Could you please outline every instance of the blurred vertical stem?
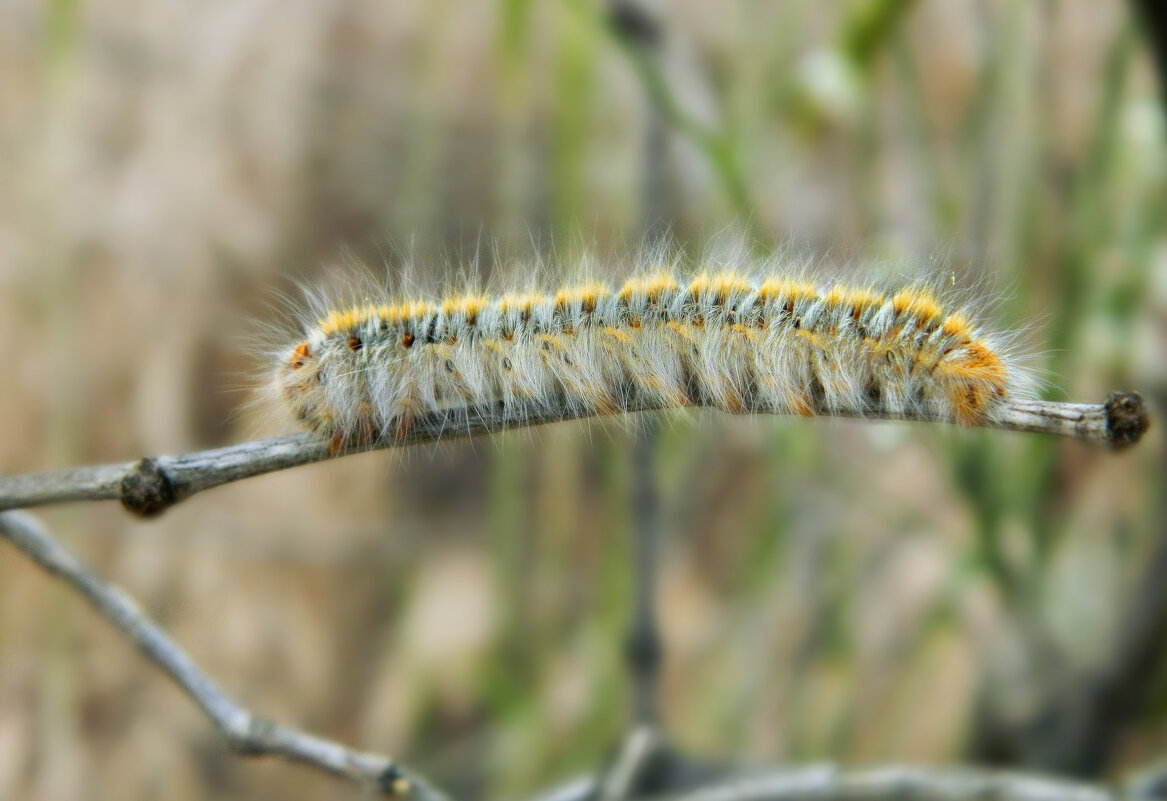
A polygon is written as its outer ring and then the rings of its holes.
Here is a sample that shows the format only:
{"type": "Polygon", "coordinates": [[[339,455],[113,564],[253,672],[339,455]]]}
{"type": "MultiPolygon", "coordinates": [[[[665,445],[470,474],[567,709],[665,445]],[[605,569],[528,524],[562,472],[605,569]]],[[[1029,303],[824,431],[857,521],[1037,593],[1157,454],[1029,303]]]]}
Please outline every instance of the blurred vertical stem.
{"type": "MultiPolygon", "coordinates": [[[[600,585],[596,598],[598,610],[597,623],[605,642],[618,643],[622,634],[627,630],[629,601],[637,591],[636,583],[639,579],[625,545],[633,540],[637,523],[635,507],[635,473],[637,466],[633,457],[636,448],[634,435],[624,430],[611,430],[602,449],[603,493],[606,508],[602,516],[606,533],[600,571],[600,585]]],[[[604,671],[617,666],[621,673],[613,685],[620,690],[626,685],[628,673],[623,662],[612,664],[605,662],[604,671]]],[[[621,709],[627,709],[630,698],[622,691],[618,698],[607,699],[621,704],[621,709]]],[[[598,717],[592,736],[610,737],[610,732],[603,731],[598,717]]],[[[611,740],[607,739],[606,747],[611,748],[611,740]]]]}
{"type": "Polygon", "coordinates": [[[978,35],[986,44],[976,92],[970,110],[963,121],[961,140],[970,153],[964,162],[966,176],[962,182],[971,187],[971,209],[966,210],[963,223],[966,230],[964,251],[972,268],[981,276],[987,271],[994,231],[994,212],[1003,170],[1000,145],[1003,139],[997,120],[1006,107],[1004,78],[1007,73],[1006,55],[1017,50],[1016,41],[1023,26],[1010,19],[1013,24],[994,26],[991,11],[984,2],[977,7],[978,35]]]}
{"type": "Polygon", "coordinates": [[[53,332],[51,370],[57,391],[47,396],[52,407],[47,418],[56,422],[48,431],[48,459],[55,463],[71,463],[83,434],[82,416],[84,405],[77,369],[78,316],[75,311],[80,302],[67,238],[59,235],[57,223],[67,196],[58,191],[67,181],[60,158],[65,139],[73,130],[74,95],[81,42],[82,17],[79,0],[52,0],[47,7],[46,37],[44,42],[49,99],[44,118],[39,157],[30,181],[33,236],[43,237],[45,255],[37,302],[50,322],[48,329],[53,332]]]}
{"type": "MultiPolygon", "coordinates": [[[[954,485],[963,493],[974,518],[973,563],[990,578],[1007,603],[1017,602],[1024,587],[1015,567],[1010,563],[1003,541],[1003,518],[1008,505],[1001,478],[1011,472],[991,440],[978,434],[961,436],[960,447],[949,449],[954,485]]],[[[965,124],[971,134],[966,144],[980,144],[979,152],[986,163],[979,164],[973,159],[974,175],[957,181],[947,180],[928,125],[924,95],[919,71],[906,42],[894,48],[898,75],[906,90],[904,105],[908,114],[907,127],[914,140],[930,201],[930,208],[942,230],[949,230],[959,224],[960,210],[967,207],[966,187],[974,180],[983,182],[989,179],[982,172],[993,169],[986,156],[994,91],[998,88],[997,72],[990,64],[981,75],[982,86],[975,105],[965,124]]],[[[848,26],[843,38],[845,52],[857,63],[869,63],[877,51],[895,33],[896,24],[911,6],[903,0],[872,3],[848,26]]],[[[986,237],[985,225],[979,225],[974,235],[986,237]]],[[[970,251],[979,250],[984,246],[970,244],[970,251]]],[[[875,215],[879,206],[874,204],[870,213],[875,215]]],[[[863,163],[874,164],[876,160],[870,157],[863,163]]]]}
{"type": "Polygon", "coordinates": [[[633,547],[634,575],[631,619],[626,637],[626,657],[632,684],[632,721],[636,726],[655,725],[658,719],[657,700],[659,673],[663,657],[657,610],[657,584],[660,544],[660,496],[655,466],[656,418],[646,417],[632,447],[635,488],[632,498],[634,525],[633,547]]]}
{"type": "MultiPolygon", "coordinates": [[[[1061,243],[1058,295],[1050,324],[1048,345],[1052,374],[1070,379],[1072,365],[1081,353],[1082,338],[1089,324],[1092,305],[1101,294],[1096,267],[1099,255],[1113,238],[1115,223],[1110,194],[1121,99],[1135,48],[1134,31],[1127,25],[1115,39],[1107,56],[1102,91],[1092,137],[1083,162],[1074,173],[1066,232],[1058,238],[1061,243]]],[[[1057,481],[1058,457],[1064,446],[1041,441],[1026,442],[1027,457],[1023,462],[1033,483],[1026,497],[1034,500],[1028,514],[1034,535],[1035,570],[1043,572],[1060,539],[1067,513],[1057,481]]]]}
{"type": "MultiPolygon", "coordinates": [[[[976,435],[976,445],[965,443],[952,455],[956,484],[965,494],[976,521],[976,561],[994,581],[1005,600],[1015,606],[1035,600],[1042,586],[1044,572],[1057,545],[1067,513],[1056,477],[1062,445],[1031,437],[1020,444],[1021,458],[1007,457],[996,444],[976,435]],[[1003,522],[1010,508],[1023,516],[1032,535],[1030,557],[1023,566],[1011,564],[1002,543],[1003,522]]],[[[1049,352],[1053,354],[1052,375],[1065,376],[1088,317],[1089,298],[1098,294],[1092,268],[1099,251],[1109,238],[1112,221],[1105,199],[1113,153],[1119,105],[1133,49],[1129,28],[1118,36],[1107,58],[1104,85],[1091,143],[1083,163],[1073,175],[1068,213],[1053,216],[1053,223],[1065,225],[1036,239],[1029,233],[1046,218],[1034,212],[1024,216],[1017,229],[1026,242],[1018,251],[1021,263],[1040,263],[1038,251],[1042,242],[1052,241],[1054,263],[1061,265],[1053,314],[1049,322],[1049,352]]],[[[1038,115],[1042,144],[1038,152],[1051,153],[1054,136],[1052,114],[1038,115]]],[[[971,122],[986,136],[991,128],[980,109],[971,122]]],[[[1056,206],[1066,194],[1055,181],[1054,191],[1047,196],[1056,206]]]]}
{"type": "Polygon", "coordinates": [[[892,34],[917,0],[875,0],[866,6],[861,8],[848,20],[843,23],[843,32],[840,45],[843,52],[854,66],[861,70],[869,69],[875,57],[890,39],[892,34]]]}
{"type": "Polygon", "coordinates": [[[521,81],[530,27],[531,0],[502,0],[502,7],[500,18],[499,51],[507,84],[521,81]]]}
{"type": "Polygon", "coordinates": [[[1091,140],[1083,161],[1075,172],[1071,194],[1070,223],[1064,260],[1057,317],[1053,322],[1049,343],[1053,354],[1055,374],[1064,375],[1069,362],[1077,355],[1074,349],[1080,340],[1088,299],[1092,297],[1092,269],[1099,251],[1110,238],[1114,222],[1108,188],[1118,129],[1120,103],[1135,49],[1135,38],[1131,27],[1127,25],[1116,38],[1107,56],[1103,76],[1103,87],[1091,140]]]}
{"type": "MultiPolygon", "coordinates": [[[[50,408],[45,418],[54,422],[46,432],[46,457],[50,463],[73,464],[84,439],[84,396],[78,364],[79,297],[76,267],[68,237],[60,236],[59,224],[67,198],[58,191],[68,182],[61,158],[68,138],[73,135],[76,90],[82,40],[82,11],[79,0],[52,0],[47,4],[44,48],[47,88],[38,159],[31,165],[29,234],[43,241],[41,275],[36,287],[36,304],[42,309],[51,333],[49,369],[54,391],[46,396],[50,408]]],[[[61,593],[51,593],[43,644],[45,652],[39,702],[40,725],[38,751],[44,755],[72,751],[79,728],[78,663],[73,652],[76,642],[74,605],[61,593]]],[[[46,785],[51,794],[80,789],[70,779],[60,777],[46,785]]],[[[81,510],[66,510],[63,519],[76,519],[81,510]]]]}
{"type": "Polygon", "coordinates": [[[648,96],[664,122],[687,139],[701,152],[725,194],[735,213],[747,228],[755,244],[770,244],[771,238],[759,217],[753,204],[738,153],[738,143],[726,133],[707,126],[684,109],[655,60],[633,41],[615,29],[589,0],[564,0],[568,7],[594,30],[609,36],[628,59],[648,96]]]}
{"type": "Polygon", "coordinates": [[[929,129],[926,100],[918,68],[907,42],[900,40],[892,50],[893,59],[900,79],[907,89],[904,104],[906,111],[905,127],[911,139],[918,157],[914,162],[924,177],[928,199],[927,205],[934,227],[940,230],[952,230],[957,224],[957,210],[959,206],[959,199],[951,181],[947,181],[938,152],[936,139],[929,129]]]}
{"type": "Polygon", "coordinates": [[[453,13],[448,0],[433,0],[425,4],[423,26],[416,40],[415,63],[410,70],[421,78],[408,84],[408,113],[403,116],[406,159],[402,160],[401,180],[403,186],[396,196],[401,201],[393,204],[394,223],[408,240],[423,231],[441,231],[443,227],[440,185],[448,177],[442,175],[442,161],[449,147],[445,128],[439,117],[441,110],[434,101],[443,95],[442,79],[446,76],[442,60],[441,33],[449,29],[448,18],[453,13]]]}
{"type": "Polygon", "coordinates": [[[579,25],[568,20],[558,28],[559,43],[554,66],[554,101],[552,121],[551,192],[554,225],[561,233],[578,230],[583,221],[593,216],[589,211],[587,186],[585,181],[592,106],[595,86],[595,59],[594,38],[579,25]]]}
{"type": "MultiPolygon", "coordinates": [[[[786,593],[794,576],[788,563],[791,523],[803,512],[798,484],[807,477],[822,474],[812,462],[821,451],[815,451],[817,433],[804,426],[763,423],[758,421],[759,432],[766,440],[761,451],[762,463],[758,472],[761,478],[757,493],[752,495],[755,505],[747,517],[728,577],[745,619],[754,623],[744,631],[747,637],[754,633],[753,658],[743,681],[718,706],[712,729],[725,744],[725,753],[746,752],[755,732],[740,723],[758,715],[760,701],[766,704],[764,716],[781,715],[776,691],[773,659],[780,638],[791,636],[786,626],[772,622],[783,618],[776,615],[777,601],[794,596],[786,593]]],[[[780,683],[783,692],[794,690],[780,683]]]]}
{"type": "Polygon", "coordinates": [[[1004,506],[998,476],[1009,473],[998,462],[994,444],[980,433],[971,433],[955,452],[954,469],[957,484],[967,497],[975,517],[975,563],[991,577],[1006,602],[1012,604],[1020,600],[1023,583],[1009,560],[1002,539],[1004,506]]]}
{"type": "MultiPolygon", "coordinates": [[[[865,6],[858,7],[850,17],[842,20],[839,25],[840,33],[833,43],[821,45],[824,50],[836,55],[843,61],[852,77],[865,83],[878,58],[915,4],[917,0],[873,0],[865,6]]],[[[813,122],[818,111],[798,79],[777,81],[770,95],[770,103],[778,112],[803,123],[813,122]]]]}
{"type": "Polygon", "coordinates": [[[531,20],[532,0],[503,0],[495,49],[495,68],[499,98],[497,106],[499,133],[493,170],[493,189],[498,209],[496,229],[511,236],[528,238],[534,230],[542,237],[548,227],[547,210],[543,208],[531,209],[532,184],[527,167],[533,162],[530,151],[531,141],[532,68],[530,62],[531,20]]]}
{"type": "Polygon", "coordinates": [[[1167,111],[1167,9],[1160,0],[1131,0],[1131,4],[1142,22],[1143,33],[1154,60],[1162,105],[1167,111]]]}
{"type": "MultiPolygon", "coordinates": [[[[655,459],[658,442],[658,422],[655,416],[647,415],[642,418],[633,443],[633,544],[634,578],[631,614],[625,641],[625,656],[631,683],[632,703],[631,722],[634,727],[656,726],[658,719],[657,699],[660,670],[663,658],[657,611],[657,589],[661,531],[660,489],[655,459]]],[[[675,223],[675,214],[664,189],[669,164],[666,154],[668,135],[666,123],[655,103],[644,93],[647,123],[643,143],[642,170],[642,238],[649,243],[662,241],[675,223]]],[[[666,31],[664,11],[655,17],[636,0],[618,0],[610,7],[609,24],[641,56],[661,70],[660,56],[666,31]]]]}
{"type": "Polygon", "coordinates": [[[45,48],[50,70],[50,78],[53,84],[59,86],[60,82],[71,80],[80,38],[81,23],[80,4],[79,0],[51,0],[47,5],[47,18],[45,48]]]}
{"type": "MultiPolygon", "coordinates": [[[[849,73],[865,88],[878,57],[894,39],[915,0],[875,0],[841,23],[842,32],[835,47],[845,63],[850,67],[849,73]]],[[[878,114],[872,113],[870,92],[864,91],[865,113],[859,114],[855,135],[858,154],[860,203],[868,236],[878,232],[885,226],[883,211],[885,204],[880,185],[878,152],[880,132],[878,114]]],[[[902,46],[899,50],[901,72],[918,102],[912,110],[917,112],[912,120],[912,132],[919,134],[917,144],[927,156],[929,187],[934,199],[938,201],[944,198],[939,181],[938,162],[926,131],[922,94],[914,80],[910,62],[905,57],[906,49],[902,46]]],[[[797,102],[787,108],[805,108],[806,97],[796,95],[792,97],[797,102]]]]}
{"type": "Polygon", "coordinates": [[[781,573],[785,562],[788,527],[796,506],[788,488],[792,476],[799,475],[802,470],[811,471],[804,466],[809,460],[806,445],[810,438],[807,433],[792,426],[773,426],[767,433],[768,442],[764,448],[765,460],[764,474],[772,485],[750,526],[749,546],[742,551],[743,558],[736,572],[738,582],[748,597],[756,598],[769,589],[777,574],[781,573]]]}
{"type": "Polygon", "coordinates": [[[489,508],[491,536],[494,552],[492,563],[496,566],[498,594],[502,600],[504,625],[500,628],[501,636],[496,645],[497,657],[488,662],[494,667],[487,671],[485,694],[497,714],[504,716],[515,714],[531,697],[529,690],[533,669],[530,646],[534,639],[529,612],[529,568],[531,544],[526,500],[529,496],[528,455],[522,452],[527,444],[513,434],[497,438],[491,449],[491,468],[489,472],[489,508]]]}

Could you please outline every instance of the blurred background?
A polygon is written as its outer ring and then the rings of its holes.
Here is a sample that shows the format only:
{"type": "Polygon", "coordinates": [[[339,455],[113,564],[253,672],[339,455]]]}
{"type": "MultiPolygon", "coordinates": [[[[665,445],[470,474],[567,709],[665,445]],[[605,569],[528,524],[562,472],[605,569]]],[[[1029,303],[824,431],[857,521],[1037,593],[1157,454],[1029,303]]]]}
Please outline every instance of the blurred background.
{"type": "MultiPolygon", "coordinates": [[[[1113,389],[1138,389],[1161,408],[1167,385],[1167,133],[1146,26],[1129,4],[1091,0],[849,0],[835,3],[674,0],[237,0],[233,3],[9,0],[0,3],[0,337],[9,342],[0,394],[0,471],[21,473],[214,447],[280,431],[269,415],[237,413],[264,368],[253,342],[277,295],[359,261],[374,271],[485,275],[581,258],[617,264],[664,233],[696,260],[713,247],[791,253],[910,274],[943,269],[991,289],[1001,327],[1019,331],[1052,399],[1099,402],[1113,389]]],[[[661,719],[677,749],[727,763],[994,763],[1109,779],[1164,755],[1167,745],[1167,474],[1161,429],[1121,456],[1038,437],[921,426],[693,415],[663,418],[648,448],[660,504],[661,719]]],[[[622,647],[632,599],[636,426],[579,422],[476,441],[356,456],[238,483],[195,498],[153,522],[136,522],[111,503],[44,510],[43,517],[96,571],[132,593],[231,694],[260,714],[404,760],[465,797],[520,797],[599,765],[617,745],[631,711],[622,647]]],[[[235,759],[193,704],[80,601],[9,548],[0,548],[0,799],[353,798],[353,788],[292,765],[235,759]]]]}

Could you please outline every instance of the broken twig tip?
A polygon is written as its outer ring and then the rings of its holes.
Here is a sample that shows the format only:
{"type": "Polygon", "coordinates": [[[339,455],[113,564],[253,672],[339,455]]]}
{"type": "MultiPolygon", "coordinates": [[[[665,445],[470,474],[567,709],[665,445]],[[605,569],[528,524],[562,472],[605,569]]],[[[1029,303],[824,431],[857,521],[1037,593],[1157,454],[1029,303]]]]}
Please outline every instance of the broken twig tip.
{"type": "Polygon", "coordinates": [[[1147,431],[1150,424],[1150,415],[1143,397],[1138,392],[1115,392],[1107,398],[1105,405],[1107,416],[1107,430],[1111,446],[1114,450],[1121,450],[1136,444],[1147,431]]]}

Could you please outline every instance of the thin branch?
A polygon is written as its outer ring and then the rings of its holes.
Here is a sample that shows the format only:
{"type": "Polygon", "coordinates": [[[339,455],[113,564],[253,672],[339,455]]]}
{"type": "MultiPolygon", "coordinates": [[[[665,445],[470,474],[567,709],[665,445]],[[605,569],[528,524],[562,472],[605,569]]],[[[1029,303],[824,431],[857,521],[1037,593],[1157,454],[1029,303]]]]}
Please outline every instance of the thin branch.
{"type": "Polygon", "coordinates": [[[1127,798],[1131,801],[1161,801],[1167,797],[1167,762],[1161,761],[1138,770],[1127,777],[1124,783],[1127,798]]]}
{"type": "Polygon", "coordinates": [[[232,751],[241,756],[275,756],[319,769],[389,796],[427,801],[444,801],[444,795],[385,756],[348,749],[340,744],[258,717],[228,697],[122,590],[95,577],[32,516],[21,512],[0,513],[0,535],[45,570],[77,590],[104,619],[129,638],[200,707],[226,739],[232,751]]]}
{"type": "MultiPolygon", "coordinates": [[[[199,492],[242,479],[327,459],[334,455],[325,440],[301,433],[183,455],[146,458],[130,463],[103,465],[15,477],[0,477],[0,511],[63,502],[87,500],[119,500],[127,510],[141,517],[152,517],[199,492]]],[[[999,430],[1044,433],[1117,449],[1135,444],[1149,427],[1149,411],[1138,393],[1113,393],[1104,404],[1080,404],[1037,401],[1010,401],[982,427],[999,430]]],[[[408,432],[396,439],[381,440],[350,452],[398,447],[440,440],[490,434],[512,429],[596,416],[597,412],[559,402],[544,405],[496,404],[453,410],[418,418],[408,432]]],[[[933,423],[952,423],[924,411],[898,415],[884,411],[852,412],[834,411],[832,416],[882,420],[905,420],[933,423]]],[[[660,410],[660,404],[630,394],[625,412],[660,410]]],[[[769,413],[767,409],[747,404],[747,410],[759,414],[769,413]]]]}
{"type": "Polygon", "coordinates": [[[661,756],[664,745],[660,731],[654,725],[638,724],[630,729],[611,763],[605,771],[592,798],[596,801],[630,801],[642,796],[646,779],[650,779],[654,764],[661,756]]]}
{"type": "Polygon", "coordinates": [[[1118,796],[1107,789],[1094,785],[1069,782],[1038,775],[970,769],[935,769],[923,767],[887,767],[868,770],[844,771],[830,764],[770,772],[747,776],[738,774],[694,790],[661,797],[658,801],[804,801],[844,801],[898,801],[911,798],[915,801],[1114,801],[1118,796]]]}
{"type": "Polygon", "coordinates": [[[599,780],[593,775],[582,775],[555,787],[542,791],[538,795],[531,797],[526,801],[592,801],[596,796],[599,786],[599,780]]]}
{"type": "Polygon", "coordinates": [[[625,658],[631,679],[632,709],[632,726],[637,727],[654,727],[659,719],[657,706],[663,650],[658,621],[657,601],[660,532],[660,503],[654,460],[657,428],[653,425],[642,429],[633,446],[634,491],[632,499],[634,527],[632,547],[634,571],[631,618],[625,639],[625,658]]]}
{"type": "MultiPolygon", "coordinates": [[[[658,795],[638,797],[650,801],[903,801],[1069,801],[1150,801],[1156,799],[1154,777],[1135,776],[1122,791],[1098,785],[1068,781],[1040,774],[965,768],[937,768],[918,766],[892,766],[861,770],[847,770],[831,764],[822,764],[773,770],[721,772],[714,778],[694,784],[683,782],[673,791],[658,795]]],[[[589,777],[577,779],[560,787],[541,793],[530,801],[589,801],[598,790],[595,780],[589,777]]]]}

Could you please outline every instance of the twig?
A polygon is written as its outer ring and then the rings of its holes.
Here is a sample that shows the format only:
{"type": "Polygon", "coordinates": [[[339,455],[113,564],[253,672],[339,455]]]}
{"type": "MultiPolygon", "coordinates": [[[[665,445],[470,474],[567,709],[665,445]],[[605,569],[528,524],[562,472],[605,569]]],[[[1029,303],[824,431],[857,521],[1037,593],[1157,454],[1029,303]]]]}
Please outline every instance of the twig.
{"type": "MultiPolygon", "coordinates": [[[[56,503],[85,500],[120,500],[125,508],[138,516],[151,517],[202,491],[245,478],[323,460],[332,456],[327,442],[306,433],[263,440],[183,455],[145,458],[135,462],[87,467],[32,475],[0,478],[0,511],[56,503]]],[[[1135,444],[1149,427],[1149,412],[1138,393],[1113,393],[1104,404],[1079,404],[1035,401],[1011,401],[982,427],[1002,430],[1043,433],[1119,449],[1135,444]]],[[[491,433],[593,416],[595,412],[554,402],[548,405],[492,405],[459,409],[419,418],[403,437],[370,443],[364,450],[375,450],[491,433]]],[[[900,420],[935,423],[951,423],[924,412],[901,414],[873,411],[862,414],[863,419],[900,420]]],[[[624,411],[633,412],[660,409],[658,404],[633,396],[624,411]]],[[[747,410],[761,414],[769,410],[747,403],[747,410]]],[[[840,411],[833,416],[860,417],[858,413],[840,411]]]]}
{"type": "Polygon", "coordinates": [[[910,798],[914,801],[1113,801],[1116,795],[1094,785],[1080,784],[1034,775],[966,769],[934,769],[919,767],[890,767],[861,771],[844,771],[829,765],[824,765],[745,776],[739,774],[698,789],[664,797],[673,801],[823,801],[862,799],[866,801],[897,801],[910,798]]]}
{"type": "Polygon", "coordinates": [[[599,783],[597,778],[591,775],[582,775],[555,787],[543,791],[526,801],[593,801],[598,791],[599,783]]]}
{"type": "MultiPolygon", "coordinates": [[[[751,772],[731,771],[694,785],[685,783],[678,791],[647,797],[650,801],[903,801],[1065,801],[1148,801],[1157,797],[1139,784],[1145,780],[1135,777],[1122,792],[1099,785],[1067,781],[1043,775],[967,768],[936,768],[917,766],[893,766],[863,770],[846,770],[829,764],[751,772]]],[[[587,801],[597,790],[591,779],[578,779],[559,788],[542,793],[531,801],[587,801]]]]}
{"type": "Polygon", "coordinates": [[[130,639],[200,707],[226,739],[232,751],[243,757],[273,756],[304,764],[391,796],[428,801],[444,801],[445,797],[423,780],[384,756],[352,750],[334,742],[258,717],[228,697],[122,590],[95,577],[32,516],[21,512],[0,513],[0,534],[37,564],[81,593],[97,613],[130,639]]]}
{"type": "Polygon", "coordinates": [[[646,779],[650,779],[654,762],[660,758],[664,745],[659,730],[653,725],[637,724],[630,729],[611,763],[604,772],[594,795],[594,801],[630,801],[642,796],[646,779]]]}
{"type": "Polygon", "coordinates": [[[1127,777],[1124,783],[1124,787],[1127,798],[1131,801],[1161,801],[1167,797],[1167,762],[1160,761],[1138,770],[1127,777]]]}
{"type": "MultiPolygon", "coordinates": [[[[625,744],[635,742],[639,729],[656,727],[658,718],[656,706],[660,670],[663,657],[656,608],[658,548],[660,537],[660,503],[653,460],[657,438],[656,420],[639,429],[633,448],[633,591],[631,619],[625,641],[625,657],[631,681],[631,728],[625,744]]],[[[659,107],[646,92],[644,97],[647,122],[643,146],[643,230],[647,241],[661,243],[677,222],[671,193],[666,190],[666,179],[670,165],[667,157],[668,127],[659,107]]],[[[615,0],[608,12],[609,26],[643,57],[651,61],[663,76],[666,71],[666,62],[662,57],[667,29],[665,9],[649,7],[643,0],[615,0]]],[[[613,798],[609,782],[605,779],[603,797],[613,798]]],[[[622,792],[626,796],[633,785],[628,785],[622,792]]]]}
{"type": "Polygon", "coordinates": [[[633,513],[634,524],[633,547],[634,574],[631,619],[625,640],[625,656],[631,679],[632,709],[632,726],[637,727],[653,727],[658,723],[657,697],[663,653],[657,613],[657,578],[659,558],[660,524],[660,502],[653,460],[655,454],[656,426],[650,426],[641,431],[634,444],[633,463],[634,476],[633,513]]]}

